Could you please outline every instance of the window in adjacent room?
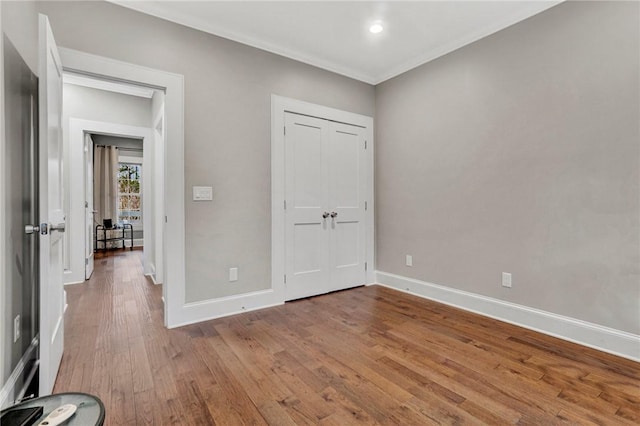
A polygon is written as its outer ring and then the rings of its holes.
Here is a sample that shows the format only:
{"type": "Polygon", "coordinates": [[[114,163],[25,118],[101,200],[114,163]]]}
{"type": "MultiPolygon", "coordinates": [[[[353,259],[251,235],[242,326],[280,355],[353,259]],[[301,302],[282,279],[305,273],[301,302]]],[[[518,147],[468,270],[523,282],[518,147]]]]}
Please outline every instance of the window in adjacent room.
{"type": "Polygon", "coordinates": [[[142,175],[141,170],[142,168],[140,164],[124,163],[119,163],[118,184],[118,201],[117,206],[118,222],[129,223],[136,225],[142,225],[142,220],[141,198],[142,194],[141,177],[142,175]]]}

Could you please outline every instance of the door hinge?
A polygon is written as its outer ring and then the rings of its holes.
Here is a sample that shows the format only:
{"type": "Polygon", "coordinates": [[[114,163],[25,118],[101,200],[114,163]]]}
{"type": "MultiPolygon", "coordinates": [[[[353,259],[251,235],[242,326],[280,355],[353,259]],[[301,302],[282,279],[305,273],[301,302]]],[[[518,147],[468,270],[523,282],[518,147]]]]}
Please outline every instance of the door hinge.
{"type": "Polygon", "coordinates": [[[85,258],[85,265],[88,266],[89,260],[88,258],[85,258]]]}
{"type": "Polygon", "coordinates": [[[168,218],[169,217],[165,216],[165,223],[168,223],[168,218]]]}
{"type": "Polygon", "coordinates": [[[286,285],[287,280],[286,273],[284,276],[284,282],[286,285]]]}
{"type": "Polygon", "coordinates": [[[284,135],[286,135],[286,126],[283,126],[284,135]]]}
{"type": "Polygon", "coordinates": [[[368,266],[366,261],[364,265],[365,267],[365,271],[367,271],[368,266]]]}
{"type": "Polygon", "coordinates": [[[287,208],[286,200],[284,200],[284,210],[288,209],[287,208]]]}
{"type": "Polygon", "coordinates": [[[368,208],[368,204],[366,200],[365,203],[365,212],[368,208]]]}
{"type": "Polygon", "coordinates": [[[89,205],[88,201],[85,201],[85,208],[88,208],[89,206],[89,205]]]}
{"type": "Polygon", "coordinates": [[[366,151],[367,148],[367,143],[366,139],[364,145],[366,151]]]}

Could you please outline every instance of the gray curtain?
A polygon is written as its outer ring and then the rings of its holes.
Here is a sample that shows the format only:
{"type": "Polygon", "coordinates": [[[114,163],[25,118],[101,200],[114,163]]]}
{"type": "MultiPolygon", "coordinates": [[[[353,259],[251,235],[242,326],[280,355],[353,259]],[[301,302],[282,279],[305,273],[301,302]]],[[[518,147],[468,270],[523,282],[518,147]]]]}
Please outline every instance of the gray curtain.
{"type": "Polygon", "coordinates": [[[95,218],[99,224],[102,224],[104,219],[112,219],[114,225],[117,221],[117,196],[118,190],[117,185],[118,163],[118,155],[116,146],[96,146],[94,150],[94,208],[97,212],[95,218]]]}

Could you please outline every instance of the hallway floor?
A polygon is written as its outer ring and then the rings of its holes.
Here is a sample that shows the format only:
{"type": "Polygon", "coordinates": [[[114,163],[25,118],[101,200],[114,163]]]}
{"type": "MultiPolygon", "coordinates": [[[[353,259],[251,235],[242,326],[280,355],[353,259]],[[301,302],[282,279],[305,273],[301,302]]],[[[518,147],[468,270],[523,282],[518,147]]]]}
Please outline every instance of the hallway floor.
{"type": "Polygon", "coordinates": [[[274,425],[313,424],[536,424],[640,424],[640,364],[378,286],[364,287],[285,304],[281,306],[170,330],[162,326],[161,288],[142,275],[142,250],[111,252],[96,259],[94,275],[87,283],[66,287],[69,305],[65,320],[65,352],[54,392],[79,391],[97,395],[105,403],[108,425],[158,424],[203,425],[269,424],[274,425]]]}

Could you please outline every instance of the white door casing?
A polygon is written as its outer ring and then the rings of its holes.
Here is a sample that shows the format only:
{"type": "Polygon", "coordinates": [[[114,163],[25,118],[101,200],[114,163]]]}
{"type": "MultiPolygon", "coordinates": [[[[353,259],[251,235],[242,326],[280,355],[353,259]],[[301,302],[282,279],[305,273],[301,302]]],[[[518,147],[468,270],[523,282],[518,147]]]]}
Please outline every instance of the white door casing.
{"type": "MultiPolygon", "coordinates": [[[[154,263],[155,269],[154,281],[157,285],[164,282],[164,254],[165,210],[164,184],[165,178],[164,172],[165,168],[165,163],[164,154],[165,150],[164,129],[164,102],[157,116],[153,122],[153,129],[154,147],[153,151],[154,175],[154,191],[153,198],[154,202],[153,211],[154,217],[155,255],[154,263]]],[[[163,293],[164,300],[166,300],[166,286],[163,286],[163,293]]]]}
{"type": "Polygon", "coordinates": [[[165,107],[165,151],[164,155],[165,177],[171,177],[164,180],[165,215],[163,219],[165,224],[164,241],[163,283],[165,292],[164,317],[165,326],[171,328],[209,318],[185,303],[185,225],[184,144],[184,79],[182,75],[162,71],[69,49],[60,48],[66,71],[99,76],[151,87],[165,91],[164,103],[165,107]]]}
{"type": "MultiPolygon", "coordinates": [[[[88,215],[85,206],[85,197],[88,190],[93,190],[93,178],[87,175],[88,171],[93,173],[93,156],[91,152],[87,159],[86,144],[86,133],[143,139],[144,150],[148,150],[152,143],[151,132],[150,128],[126,125],[114,123],[74,118],[69,118],[68,134],[69,143],[68,145],[70,162],[74,164],[85,162],[85,167],[68,167],[69,179],[69,202],[70,210],[67,215],[70,246],[69,255],[70,270],[65,271],[66,284],[82,283],[86,278],[86,257],[89,249],[93,250],[93,245],[87,246],[87,234],[90,230],[93,240],[96,225],[93,215],[88,215]]],[[[147,189],[143,187],[143,195],[147,189]]],[[[88,203],[92,203],[92,198],[88,203]]]]}
{"type": "MultiPolygon", "coordinates": [[[[359,252],[364,257],[365,275],[359,284],[370,284],[375,282],[374,247],[374,179],[373,166],[374,160],[373,121],[371,117],[280,96],[271,95],[271,179],[272,245],[271,249],[272,285],[271,294],[265,294],[263,304],[270,303],[276,304],[292,298],[287,293],[289,277],[286,277],[287,261],[286,255],[287,223],[284,205],[286,200],[288,208],[286,177],[285,123],[288,112],[311,118],[327,120],[328,133],[342,131],[338,136],[348,143],[363,137],[366,148],[359,157],[358,172],[362,177],[362,181],[357,185],[360,191],[358,195],[360,206],[365,205],[362,223],[356,226],[350,218],[353,200],[349,200],[349,193],[355,193],[347,188],[341,193],[337,193],[328,205],[327,213],[336,212],[335,224],[329,221],[328,224],[338,227],[364,230],[359,240],[365,249],[359,252]],[[347,127],[340,127],[347,123],[347,127]]],[[[349,274],[360,260],[349,259],[350,251],[346,250],[342,253],[334,251],[328,262],[330,270],[333,261],[333,275],[337,279],[335,287],[327,285],[327,291],[346,284],[339,283],[343,274],[345,280],[350,279],[349,274]]],[[[340,244],[338,232],[333,242],[329,241],[329,253],[333,244],[340,244]]],[[[343,182],[353,180],[354,176],[351,172],[342,178],[343,182]]],[[[331,171],[327,169],[326,173],[338,173],[341,166],[337,164],[331,171]]],[[[337,178],[333,183],[327,179],[328,185],[341,185],[337,178]]],[[[340,143],[339,139],[334,139],[334,143],[340,143]]],[[[315,127],[322,127],[318,121],[315,127]]],[[[350,149],[345,145],[344,150],[350,149]]],[[[287,128],[286,133],[290,134],[287,128]]]]}
{"type": "Polygon", "coordinates": [[[285,299],[290,300],[366,284],[366,183],[366,128],[335,122],[320,118],[286,112],[284,133],[285,171],[285,299]]]}
{"type": "Polygon", "coordinates": [[[63,210],[62,159],[63,144],[62,135],[62,67],[53,35],[47,17],[40,14],[39,19],[39,184],[40,220],[47,232],[41,232],[40,261],[40,396],[52,393],[63,352],[65,295],[63,285],[63,241],[62,234],[65,224],[65,216],[63,210]]]}
{"type": "Polygon", "coordinates": [[[85,263],[85,281],[91,277],[94,267],[94,212],[93,189],[93,142],[89,133],[85,133],[84,148],[84,171],[85,183],[84,187],[85,191],[85,263]]]}

